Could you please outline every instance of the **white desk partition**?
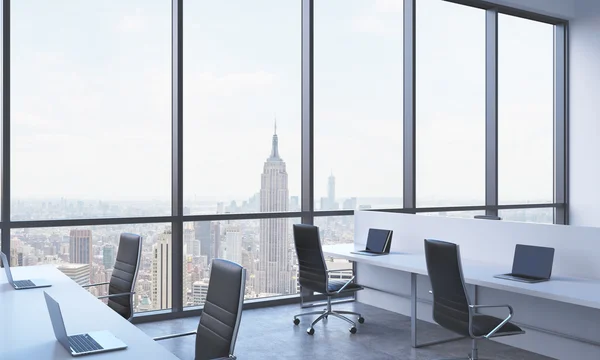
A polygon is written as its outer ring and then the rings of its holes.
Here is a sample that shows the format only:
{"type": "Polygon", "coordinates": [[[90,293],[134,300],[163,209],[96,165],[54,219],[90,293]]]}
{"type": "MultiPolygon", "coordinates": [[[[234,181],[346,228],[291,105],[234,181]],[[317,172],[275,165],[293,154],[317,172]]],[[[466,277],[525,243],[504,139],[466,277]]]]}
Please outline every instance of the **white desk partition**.
{"type": "Polygon", "coordinates": [[[49,280],[54,286],[45,288],[22,290],[14,290],[7,282],[3,269],[0,275],[0,359],[5,360],[30,359],[41,360],[72,359],[72,357],[56,340],[48,313],[43,292],[44,290],[59,302],[68,334],[73,334],[101,330],[109,330],[128,345],[127,349],[85,356],[84,359],[154,359],[167,360],[178,359],[161,345],[157,343],[136,327],[51,265],[12,268],[15,279],[43,278],[49,280]]]}
{"type": "Polygon", "coordinates": [[[571,276],[585,278],[600,279],[600,228],[542,224],[476,219],[467,219],[433,216],[363,211],[356,211],[355,216],[355,244],[365,244],[369,228],[380,228],[394,230],[391,251],[418,253],[424,253],[423,239],[427,238],[447,241],[459,244],[462,258],[495,264],[507,265],[509,271],[512,264],[515,244],[526,244],[551,247],[555,248],[553,275],[571,276]]]}
{"type": "Polygon", "coordinates": [[[341,245],[332,246],[326,253],[356,261],[358,283],[367,287],[356,296],[359,301],[411,316],[411,273],[417,274],[418,319],[431,322],[431,296],[427,293],[431,286],[424,270],[424,239],[429,238],[459,243],[464,266],[464,271],[472,301],[481,304],[511,304],[515,310],[514,321],[527,331],[527,335],[498,338],[494,340],[560,359],[600,359],[600,228],[536,224],[476,219],[467,219],[366,211],[356,211],[355,216],[355,247],[364,248],[369,227],[394,230],[391,249],[397,256],[399,264],[394,264],[394,256],[390,255],[387,260],[348,255],[348,251],[341,245]],[[551,283],[525,284],[507,281],[494,281],[493,273],[510,272],[515,247],[517,243],[552,247],[556,249],[551,283]],[[401,254],[409,254],[403,261],[401,254]]]}

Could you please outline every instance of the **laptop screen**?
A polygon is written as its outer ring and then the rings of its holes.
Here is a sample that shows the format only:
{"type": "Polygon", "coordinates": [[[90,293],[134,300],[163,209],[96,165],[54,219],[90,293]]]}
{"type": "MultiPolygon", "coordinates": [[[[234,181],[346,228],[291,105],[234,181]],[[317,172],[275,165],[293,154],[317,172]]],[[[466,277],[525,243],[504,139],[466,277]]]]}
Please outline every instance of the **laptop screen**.
{"type": "Polygon", "coordinates": [[[8,282],[12,285],[13,284],[13,280],[12,276],[6,255],[2,252],[0,252],[1,263],[5,270],[8,282]]]}
{"type": "Polygon", "coordinates": [[[517,244],[515,250],[512,273],[513,275],[517,275],[545,279],[550,279],[553,264],[554,248],[542,247],[517,244]]]}
{"type": "Polygon", "coordinates": [[[389,252],[389,244],[388,244],[391,240],[391,236],[392,232],[390,230],[376,229],[370,228],[368,234],[366,249],[368,251],[380,253],[389,252]]]}

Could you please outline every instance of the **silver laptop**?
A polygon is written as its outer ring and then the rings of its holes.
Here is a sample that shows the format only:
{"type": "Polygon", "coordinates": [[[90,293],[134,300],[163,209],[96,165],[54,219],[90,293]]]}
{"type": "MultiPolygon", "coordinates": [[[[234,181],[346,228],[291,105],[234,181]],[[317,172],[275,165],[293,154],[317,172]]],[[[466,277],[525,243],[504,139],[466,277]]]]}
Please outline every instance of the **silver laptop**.
{"type": "Polygon", "coordinates": [[[535,283],[547,281],[551,278],[555,248],[516,244],[513,262],[512,273],[497,275],[493,277],[509,280],[531,283],[535,283]]]}
{"type": "Polygon", "coordinates": [[[73,356],[78,356],[128,348],[126,344],[117,338],[108,331],[99,331],[73,335],[69,336],[67,334],[59,304],[49,295],[44,290],[44,295],[55,335],[60,344],[73,356]]]}
{"type": "Polygon", "coordinates": [[[17,290],[37,288],[48,287],[52,285],[47,281],[42,279],[20,280],[13,280],[12,274],[10,269],[6,255],[2,252],[0,252],[1,261],[3,266],[5,270],[8,281],[13,287],[13,288],[17,290]]]}

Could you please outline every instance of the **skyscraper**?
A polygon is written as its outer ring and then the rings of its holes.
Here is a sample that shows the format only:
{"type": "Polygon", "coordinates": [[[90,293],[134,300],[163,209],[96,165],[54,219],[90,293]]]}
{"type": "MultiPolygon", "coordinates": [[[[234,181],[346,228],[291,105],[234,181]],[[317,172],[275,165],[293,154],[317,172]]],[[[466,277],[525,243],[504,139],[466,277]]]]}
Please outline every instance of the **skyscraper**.
{"type": "Polygon", "coordinates": [[[103,248],[103,263],[104,267],[106,270],[110,269],[114,267],[115,259],[115,246],[111,244],[105,244],[103,248]]]}
{"type": "Polygon", "coordinates": [[[210,264],[214,256],[214,244],[212,240],[211,231],[211,221],[200,221],[194,223],[195,235],[195,239],[200,240],[200,255],[206,256],[208,265],[210,264]]]}
{"type": "MultiPolygon", "coordinates": [[[[288,219],[261,219],[260,224],[260,254],[258,268],[258,274],[257,292],[264,295],[269,294],[286,294],[295,293],[292,276],[290,260],[288,234],[288,219]]],[[[289,210],[288,176],[285,163],[278,153],[278,138],[275,125],[275,131],[273,136],[271,153],[264,164],[263,172],[261,177],[260,206],[260,212],[284,212],[289,210]]]]}
{"type": "Polygon", "coordinates": [[[171,244],[171,229],[167,229],[165,232],[160,234],[158,240],[152,247],[152,290],[151,299],[154,309],[164,309],[172,307],[171,299],[172,287],[172,278],[171,271],[172,267],[171,244]]]}
{"type": "Polygon", "coordinates": [[[74,229],[70,231],[69,262],[72,263],[88,264],[92,265],[92,234],[91,230],[74,229]]]}
{"type": "Polygon", "coordinates": [[[331,173],[328,179],[328,192],[327,192],[329,204],[330,204],[330,207],[334,207],[335,201],[335,178],[333,174],[334,173],[331,173]]]}
{"type": "MultiPolygon", "coordinates": [[[[172,231],[169,226],[163,233],[159,234],[158,239],[152,247],[152,292],[151,299],[154,309],[172,308],[172,231]]],[[[185,302],[189,284],[189,274],[184,264],[182,277],[183,281],[183,298],[185,302]]]]}
{"type": "Polygon", "coordinates": [[[225,258],[231,261],[233,261],[239,264],[242,264],[242,237],[241,232],[239,226],[231,224],[227,224],[225,227],[225,258]]]}
{"type": "Polygon", "coordinates": [[[197,281],[193,283],[192,289],[193,301],[193,305],[203,305],[205,302],[208,289],[208,281],[204,280],[206,281],[197,281]]]}

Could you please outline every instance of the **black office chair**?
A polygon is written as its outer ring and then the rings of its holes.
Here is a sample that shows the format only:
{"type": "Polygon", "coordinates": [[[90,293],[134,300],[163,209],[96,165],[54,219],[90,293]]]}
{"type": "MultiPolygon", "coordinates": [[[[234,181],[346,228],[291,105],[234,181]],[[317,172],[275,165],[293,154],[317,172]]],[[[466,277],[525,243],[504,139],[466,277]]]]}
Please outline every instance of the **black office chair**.
{"type": "Polygon", "coordinates": [[[469,300],[465,285],[462,271],[460,253],[458,245],[442,241],[425,239],[425,253],[428,273],[431,281],[433,297],[433,318],[438,324],[447,329],[472,339],[472,347],[471,352],[466,359],[477,360],[478,356],[477,340],[495,337],[522,334],[526,333],[520,328],[509,322],[513,315],[513,308],[509,305],[472,305],[469,300]],[[508,309],[509,315],[504,319],[476,313],[477,308],[497,308],[504,307],[508,309]]]}
{"type": "Polygon", "coordinates": [[[82,287],[87,287],[103,285],[109,284],[108,295],[98,297],[98,299],[108,298],[108,306],[129,321],[133,316],[133,300],[135,284],[139,267],[142,245],[142,239],[140,235],[125,233],[121,233],[116,260],[110,281],[108,282],[85,285],[82,287]]]}
{"type": "Polygon", "coordinates": [[[195,360],[224,359],[235,359],[234,348],[241,319],[245,288],[246,270],[236,263],[222,259],[214,259],[212,263],[211,272],[206,300],[200,319],[197,330],[185,333],[169,335],[153,338],[157,341],[196,334],[195,360]]]}
{"type": "Polygon", "coordinates": [[[350,333],[356,334],[356,324],[348,318],[342,315],[343,314],[358,316],[358,323],[364,323],[364,319],[360,313],[345,311],[333,311],[331,307],[331,296],[354,292],[364,289],[360,285],[353,283],[355,276],[347,281],[341,280],[329,280],[329,272],[336,272],[347,271],[353,269],[327,270],[322,250],[318,227],[310,225],[298,224],[294,224],[293,227],[295,247],[299,266],[299,275],[298,279],[301,289],[305,289],[320,293],[327,295],[327,308],[323,311],[317,311],[298,314],[294,316],[294,324],[298,325],[300,322],[299,316],[320,314],[318,318],[312,322],[311,326],[306,330],[309,335],[314,335],[314,325],[321,320],[331,315],[347,322],[351,324],[350,333]]]}

